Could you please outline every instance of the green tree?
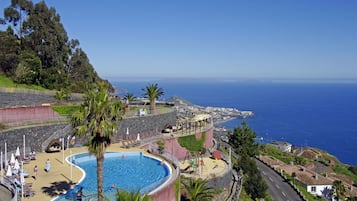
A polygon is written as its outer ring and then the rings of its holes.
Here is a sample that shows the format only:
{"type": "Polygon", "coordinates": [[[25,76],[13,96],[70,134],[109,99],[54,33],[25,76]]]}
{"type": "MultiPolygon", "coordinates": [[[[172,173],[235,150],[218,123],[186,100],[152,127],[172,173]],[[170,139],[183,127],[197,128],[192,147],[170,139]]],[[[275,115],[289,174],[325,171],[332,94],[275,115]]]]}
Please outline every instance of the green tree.
{"type": "Polygon", "coordinates": [[[139,190],[135,192],[134,191],[128,192],[127,192],[123,190],[117,190],[116,195],[116,200],[119,201],[152,201],[152,198],[146,194],[142,195],[141,195],[139,190]]]}
{"type": "Polygon", "coordinates": [[[106,82],[113,93],[114,89],[107,80],[103,80],[98,76],[84,51],[80,49],[78,40],[69,40],[66,32],[60,20],[60,16],[53,7],[48,7],[44,1],[38,1],[38,3],[34,3],[30,0],[11,0],[10,5],[4,9],[4,17],[0,19],[0,24],[8,27],[6,31],[0,31],[0,73],[12,78],[16,83],[35,84],[50,89],[55,89],[68,88],[73,92],[84,92],[89,89],[99,82],[106,82]]]}
{"type": "Polygon", "coordinates": [[[295,172],[292,172],[291,176],[293,179],[293,183],[295,183],[295,180],[296,176],[297,176],[295,172]]]}
{"type": "Polygon", "coordinates": [[[126,93],[128,94],[125,94],[124,98],[126,105],[126,110],[129,111],[130,111],[130,103],[136,99],[137,98],[133,95],[135,94],[130,93],[126,93]]]}
{"type": "Polygon", "coordinates": [[[7,31],[0,31],[0,73],[4,74],[8,76],[12,76],[14,74],[16,67],[18,63],[19,57],[20,46],[16,34],[15,36],[11,27],[8,27],[7,31]]]}
{"type": "Polygon", "coordinates": [[[337,199],[337,200],[344,199],[345,197],[346,189],[341,180],[335,180],[333,183],[332,188],[332,192],[331,190],[332,195],[335,195],[337,199]]]}
{"type": "Polygon", "coordinates": [[[258,154],[258,152],[259,144],[255,142],[256,134],[247,124],[244,120],[239,127],[234,128],[233,133],[231,131],[229,134],[229,141],[231,145],[234,149],[237,154],[241,155],[246,154],[251,157],[252,157],[258,154]]]}
{"type": "Polygon", "coordinates": [[[104,154],[107,147],[111,144],[111,140],[118,130],[118,123],[121,119],[123,114],[123,108],[120,101],[115,101],[114,96],[108,92],[108,86],[103,83],[101,83],[96,90],[89,90],[85,95],[84,100],[80,108],[80,110],[74,113],[71,118],[71,122],[74,129],[74,134],[81,137],[88,135],[89,138],[88,143],[88,147],[89,153],[96,155],[97,165],[97,175],[98,197],[98,201],[103,201],[104,197],[103,192],[103,170],[104,154]]]}
{"type": "Polygon", "coordinates": [[[12,29],[16,30],[16,34],[19,39],[20,39],[20,44],[22,50],[22,45],[23,31],[24,33],[23,26],[23,22],[27,20],[27,17],[31,11],[33,7],[33,5],[32,1],[28,0],[11,0],[11,2],[10,6],[5,8],[4,11],[4,17],[3,22],[10,24],[12,27],[12,29]]]}
{"type": "Polygon", "coordinates": [[[264,198],[266,194],[267,186],[265,182],[261,176],[255,162],[252,158],[258,153],[259,149],[259,144],[255,140],[257,135],[247,124],[244,120],[240,126],[236,127],[233,131],[233,133],[229,133],[229,141],[231,145],[239,156],[238,162],[237,169],[242,169],[246,177],[244,184],[244,188],[247,193],[253,199],[260,198],[264,198]]]}
{"type": "Polygon", "coordinates": [[[68,37],[63,25],[60,21],[60,16],[53,7],[48,8],[45,2],[41,1],[33,6],[31,13],[23,23],[24,35],[24,42],[27,48],[29,48],[37,53],[42,63],[42,67],[44,70],[41,75],[45,86],[51,89],[58,89],[67,86],[66,75],[64,71],[65,65],[68,59],[69,50],[68,43],[68,37]]]}
{"type": "Polygon", "coordinates": [[[68,64],[66,67],[71,66],[70,68],[66,68],[67,72],[66,71],[68,82],[69,80],[71,91],[76,92],[80,92],[83,88],[87,89],[93,87],[89,84],[97,83],[99,81],[97,73],[95,72],[93,67],[90,63],[88,58],[86,54],[81,48],[77,48],[70,57],[68,64]]]}
{"type": "Polygon", "coordinates": [[[41,65],[41,60],[31,50],[23,50],[21,53],[20,57],[20,61],[16,68],[14,75],[14,80],[16,83],[23,84],[35,84],[39,85],[41,80],[39,75],[40,75],[42,64],[41,65]]]}
{"type": "Polygon", "coordinates": [[[183,182],[183,184],[188,194],[190,201],[209,201],[213,200],[214,194],[214,193],[213,189],[207,186],[207,182],[206,180],[190,178],[189,179],[183,182]]]}
{"type": "Polygon", "coordinates": [[[267,184],[265,182],[257,169],[255,169],[255,173],[253,174],[249,174],[247,179],[245,180],[244,187],[244,188],[248,195],[249,194],[252,199],[255,200],[258,198],[264,198],[265,196],[265,194],[268,188],[267,184]]]}
{"type": "Polygon", "coordinates": [[[149,84],[144,88],[141,90],[144,91],[144,97],[149,99],[150,103],[150,108],[151,112],[155,112],[155,100],[161,96],[165,95],[164,94],[163,89],[159,87],[157,83],[153,84],[149,84]]]}
{"type": "Polygon", "coordinates": [[[68,89],[64,89],[64,88],[56,92],[55,97],[56,99],[60,101],[64,100],[68,100],[70,97],[70,93],[68,89]]]}

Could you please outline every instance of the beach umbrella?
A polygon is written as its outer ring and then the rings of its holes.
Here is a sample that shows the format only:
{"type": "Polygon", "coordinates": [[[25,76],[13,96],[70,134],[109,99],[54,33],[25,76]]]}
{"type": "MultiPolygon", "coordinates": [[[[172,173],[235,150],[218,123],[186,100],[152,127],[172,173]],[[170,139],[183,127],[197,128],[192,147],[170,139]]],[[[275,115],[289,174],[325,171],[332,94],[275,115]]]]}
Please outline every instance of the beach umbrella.
{"type": "Polygon", "coordinates": [[[126,135],[125,139],[127,140],[129,135],[129,128],[127,126],[126,131],[126,135]]]}
{"type": "Polygon", "coordinates": [[[16,158],[17,157],[21,156],[20,155],[20,150],[18,146],[15,153],[16,158]]]}
{"type": "Polygon", "coordinates": [[[135,140],[140,141],[140,133],[137,134],[137,139],[135,140]]]}
{"type": "Polygon", "coordinates": [[[8,166],[7,173],[6,171],[6,176],[11,177],[12,175],[12,171],[11,166],[8,166]]]}
{"type": "Polygon", "coordinates": [[[15,159],[14,165],[14,169],[19,170],[20,169],[20,165],[17,159],[15,159]]]}
{"type": "Polygon", "coordinates": [[[10,160],[10,164],[14,164],[15,162],[15,157],[13,153],[12,152],[10,160]]]}

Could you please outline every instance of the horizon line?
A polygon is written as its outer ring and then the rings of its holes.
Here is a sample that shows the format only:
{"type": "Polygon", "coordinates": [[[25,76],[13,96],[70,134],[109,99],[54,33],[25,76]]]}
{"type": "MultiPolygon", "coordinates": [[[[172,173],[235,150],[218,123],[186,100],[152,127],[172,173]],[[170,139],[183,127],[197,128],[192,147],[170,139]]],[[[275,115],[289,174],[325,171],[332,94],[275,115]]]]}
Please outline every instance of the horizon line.
{"type": "Polygon", "coordinates": [[[143,77],[137,76],[139,77],[121,76],[107,76],[102,78],[109,80],[111,82],[194,82],[192,83],[199,82],[230,82],[235,83],[233,82],[260,83],[332,83],[338,83],[345,84],[350,83],[352,84],[357,83],[357,78],[245,78],[241,77],[241,78],[237,77],[233,78],[234,77],[200,77],[202,78],[196,77],[143,77]]]}

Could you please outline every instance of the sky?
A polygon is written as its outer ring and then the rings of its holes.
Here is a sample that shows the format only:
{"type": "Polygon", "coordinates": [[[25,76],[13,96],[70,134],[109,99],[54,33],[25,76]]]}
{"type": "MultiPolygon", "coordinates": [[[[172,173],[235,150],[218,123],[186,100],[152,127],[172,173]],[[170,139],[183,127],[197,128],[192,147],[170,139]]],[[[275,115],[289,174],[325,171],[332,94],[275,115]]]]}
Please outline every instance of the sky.
{"type": "MultiPolygon", "coordinates": [[[[99,1],[77,0],[46,0],[47,5],[55,7],[70,38],[79,40],[90,61],[100,76],[107,79],[122,78],[147,78],[152,77],[175,78],[257,79],[318,79],[357,80],[357,1],[353,0],[169,0],[105,0],[99,1]]],[[[0,0],[1,8],[9,4],[11,0],[0,0]]]]}

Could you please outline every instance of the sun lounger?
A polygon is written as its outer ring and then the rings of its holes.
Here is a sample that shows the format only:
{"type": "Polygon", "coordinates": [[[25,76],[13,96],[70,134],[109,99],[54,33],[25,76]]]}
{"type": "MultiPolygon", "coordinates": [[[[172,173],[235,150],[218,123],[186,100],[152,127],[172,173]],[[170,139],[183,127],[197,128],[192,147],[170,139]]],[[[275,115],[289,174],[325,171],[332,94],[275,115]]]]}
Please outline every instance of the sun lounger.
{"type": "Polygon", "coordinates": [[[33,197],[35,195],[35,191],[30,188],[29,189],[25,189],[24,191],[24,195],[23,193],[24,197],[33,197]]]}

